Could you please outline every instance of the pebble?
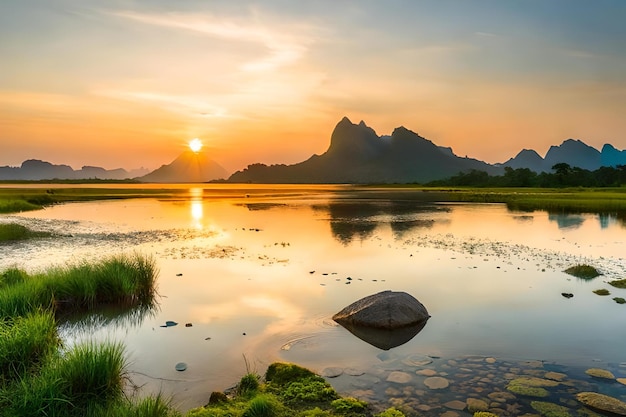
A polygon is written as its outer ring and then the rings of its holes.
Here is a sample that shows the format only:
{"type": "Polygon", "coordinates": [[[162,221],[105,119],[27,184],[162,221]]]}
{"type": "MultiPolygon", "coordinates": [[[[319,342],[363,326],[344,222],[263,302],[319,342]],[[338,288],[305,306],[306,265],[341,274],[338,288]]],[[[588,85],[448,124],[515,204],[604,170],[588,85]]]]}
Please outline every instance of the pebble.
{"type": "Polygon", "coordinates": [[[187,364],[183,362],[180,362],[175,365],[175,369],[178,371],[185,371],[187,368],[187,364]]]}
{"type": "Polygon", "coordinates": [[[322,376],[328,378],[335,378],[343,374],[343,369],[339,367],[328,367],[322,370],[322,376]]]}
{"type": "Polygon", "coordinates": [[[416,374],[426,376],[433,376],[437,374],[437,371],[436,371],[432,369],[424,369],[416,371],[416,374]]]}
{"type": "Polygon", "coordinates": [[[429,377],[424,380],[424,384],[430,389],[434,390],[447,388],[449,385],[449,381],[446,379],[442,377],[429,377]]]}
{"type": "Polygon", "coordinates": [[[413,377],[409,374],[404,372],[396,371],[392,371],[389,375],[386,380],[389,382],[392,382],[401,384],[405,384],[411,381],[413,377]]]}

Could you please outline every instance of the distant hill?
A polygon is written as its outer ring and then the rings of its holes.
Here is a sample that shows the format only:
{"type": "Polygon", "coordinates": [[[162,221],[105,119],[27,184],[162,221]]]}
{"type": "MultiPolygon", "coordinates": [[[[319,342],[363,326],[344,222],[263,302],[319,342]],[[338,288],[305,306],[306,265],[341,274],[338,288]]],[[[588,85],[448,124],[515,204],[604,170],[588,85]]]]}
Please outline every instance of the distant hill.
{"type": "Polygon", "coordinates": [[[219,179],[224,179],[228,176],[228,172],[224,168],[214,161],[209,158],[206,153],[201,151],[196,153],[188,149],[169,164],[163,166],[152,172],[136,179],[143,182],[173,183],[174,182],[206,182],[219,179]]]}
{"type": "Polygon", "coordinates": [[[503,169],[475,159],[458,157],[448,148],[441,148],[414,132],[403,127],[396,128],[390,136],[378,136],[375,131],[362,121],[357,125],[345,117],[336,126],[331,136],[331,142],[327,151],[321,155],[313,155],[308,160],[292,165],[274,165],[254,164],[233,174],[227,181],[241,183],[391,183],[426,182],[451,176],[461,171],[482,170],[492,174],[501,173],[503,169]]]}
{"type": "Polygon", "coordinates": [[[47,180],[64,179],[77,180],[100,179],[109,179],[116,180],[129,179],[146,174],[148,170],[143,168],[138,170],[128,171],[121,169],[107,170],[100,167],[88,166],[84,166],[79,170],[75,170],[67,165],[56,165],[49,162],[33,159],[24,161],[19,167],[4,166],[0,167],[0,180],[47,180]]]}
{"type": "Polygon", "coordinates": [[[566,139],[561,145],[555,146],[551,146],[546,154],[545,158],[541,158],[534,150],[523,150],[515,157],[510,159],[502,164],[496,165],[507,166],[515,169],[520,168],[528,168],[536,172],[551,172],[551,167],[558,163],[566,163],[571,166],[586,169],[592,171],[596,170],[602,166],[609,166],[614,167],[618,165],[626,165],[626,151],[620,151],[616,149],[611,145],[605,143],[601,152],[580,140],[566,139]]]}

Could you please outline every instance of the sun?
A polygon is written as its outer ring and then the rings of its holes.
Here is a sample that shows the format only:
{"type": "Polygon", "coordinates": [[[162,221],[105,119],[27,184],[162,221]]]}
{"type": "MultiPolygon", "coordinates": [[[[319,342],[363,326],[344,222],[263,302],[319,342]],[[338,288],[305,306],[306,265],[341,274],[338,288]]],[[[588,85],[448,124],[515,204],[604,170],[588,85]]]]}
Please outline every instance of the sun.
{"type": "Polygon", "coordinates": [[[201,149],[203,145],[199,138],[194,138],[188,144],[190,149],[195,153],[199,152],[201,149]]]}

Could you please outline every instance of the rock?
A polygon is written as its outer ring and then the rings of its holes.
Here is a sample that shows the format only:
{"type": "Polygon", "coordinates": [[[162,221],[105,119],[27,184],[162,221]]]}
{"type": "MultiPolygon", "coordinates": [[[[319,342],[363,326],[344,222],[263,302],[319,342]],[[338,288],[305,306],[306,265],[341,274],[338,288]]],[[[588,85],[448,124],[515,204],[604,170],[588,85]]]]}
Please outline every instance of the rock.
{"type": "Polygon", "coordinates": [[[483,411],[487,411],[489,407],[488,408],[488,404],[484,401],[476,398],[467,398],[466,402],[468,411],[472,413],[483,411]]]}
{"type": "Polygon", "coordinates": [[[581,392],[576,395],[577,400],[586,406],[597,410],[618,415],[626,416],[626,403],[616,398],[601,394],[592,392],[581,392]]]}
{"type": "Polygon", "coordinates": [[[429,377],[424,380],[424,384],[430,389],[432,390],[439,389],[443,389],[449,387],[449,383],[447,379],[442,377],[429,377]]]}
{"type": "Polygon", "coordinates": [[[590,368],[585,371],[586,374],[596,378],[598,378],[614,380],[615,378],[614,374],[610,371],[598,368],[590,368]]]}
{"type": "Polygon", "coordinates": [[[192,323],[187,323],[186,322],[185,327],[192,327],[193,326],[192,323]]]}
{"type": "Polygon", "coordinates": [[[533,377],[522,377],[511,380],[507,386],[507,390],[515,394],[536,397],[547,397],[549,393],[544,387],[554,387],[559,385],[558,381],[533,377]]]}
{"type": "Polygon", "coordinates": [[[352,376],[357,376],[357,377],[365,374],[365,371],[355,368],[346,368],[344,371],[345,374],[352,376]]]}
{"type": "Polygon", "coordinates": [[[546,377],[545,378],[557,381],[561,381],[564,380],[567,376],[567,375],[563,373],[554,372],[550,371],[552,372],[547,372],[544,376],[546,377]]]}
{"type": "Polygon", "coordinates": [[[459,417],[459,413],[458,413],[454,411],[446,411],[439,416],[442,417],[459,417]]]}
{"type": "Polygon", "coordinates": [[[398,371],[393,371],[395,372],[391,372],[387,379],[388,382],[391,382],[403,384],[410,382],[412,379],[411,375],[407,373],[398,371]]]}
{"type": "Polygon", "coordinates": [[[321,374],[323,377],[330,378],[335,378],[343,374],[343,369],[338,367],[328,367],[324,369],[323,369],[321,374]]]}
{"type": "Polygon", "coordinates": [[[416,371],[416,374],[426,376],[433,376],[437,374],[437,371],[436,371],[432,369],[424,369],[416,371]]]}
{"type": "Polygon", "coordinates": [[[383,291],[379,293],[365,297],[349,305],[333,316],[333,320],[343,325],[362,326],[383,329],[397,329],[415,325],[426,322],[430,316],[424,306],[416,299],[412,296],[404,292],[383,291]]]}
{"type": "Polygon", "coordinates": [[[462,410],[466,407],[466,403],[462,401],[458,400],[455,400],[444,403],[444,405],[445,407],[450,408],[454,410],[462,410]]]}
{"type": "Polygon", "coordinates": [[[567,293],[563,292],[565,293],[561,293],[562,296],[569,299],[570,298],[574,297],[575,296],[571,293],[567,293]]]}
{"type": "Polygon", "coordinates": [[[175,365],[175,369],[178,371],[185,371],[187,368],[187,364],[183,362],[180,362],[175,365]]]}
{"type": "Polygon", "coordinates": [[[619,378],[615,379],[621,384],[626,385],[626,378],[619,378]]]}
{"type": "Polygon", "coordinates": [[[537,401],[531,401],[531,407],[538,412],[543,416],[548,417],[567,417],[571,416],[567,407],[561,406],[553,403],[537,401]]]}

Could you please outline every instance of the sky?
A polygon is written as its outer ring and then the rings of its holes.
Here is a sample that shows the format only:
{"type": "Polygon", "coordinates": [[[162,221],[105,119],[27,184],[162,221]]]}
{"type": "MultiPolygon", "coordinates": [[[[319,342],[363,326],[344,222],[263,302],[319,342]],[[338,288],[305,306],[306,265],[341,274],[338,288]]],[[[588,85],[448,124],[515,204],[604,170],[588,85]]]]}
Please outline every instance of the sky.
{"type": "Polygon", "coordinates": [[[327,150],[333,128],[345,116],[356,123],[363,120],[380,135],[387,135],[402,125],[439,145],[452,147],[456,155],[503,163],[523,149],[534,149],[541,155],[568,138],[579,139],[599,150],[605,142],[624,150],[626,143],[626,0],[318,0],[304,1],[282,0],[250,1],[226,0],[1,0],[0,5],[0,166],[18,166],[28,158],[73,166],[93,165],[111,169],[157,168],[174,160],[195,137],[200,139],[210,157],[232,172],[253,163],[296,163],[327,150]]]}

